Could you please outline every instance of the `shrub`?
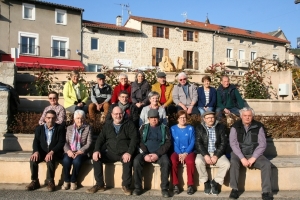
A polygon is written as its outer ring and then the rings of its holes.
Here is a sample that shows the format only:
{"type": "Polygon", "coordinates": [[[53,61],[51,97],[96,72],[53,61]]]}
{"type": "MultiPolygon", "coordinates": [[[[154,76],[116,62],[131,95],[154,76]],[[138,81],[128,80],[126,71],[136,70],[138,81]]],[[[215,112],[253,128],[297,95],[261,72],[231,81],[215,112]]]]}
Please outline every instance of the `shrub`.
{"type": "Polygon", "coordinates": [[[53,83],[54,79],[56,79],[58,78],[53,76],[53,72],[48,69],[40,68],[39,68],[37,72],[34,72],[35,79],[34,80],[32,83],[33,86],[35,87],[36,91],[39,96],[47,96],[48,94],[51,90],[51,84],[53,83]]]}

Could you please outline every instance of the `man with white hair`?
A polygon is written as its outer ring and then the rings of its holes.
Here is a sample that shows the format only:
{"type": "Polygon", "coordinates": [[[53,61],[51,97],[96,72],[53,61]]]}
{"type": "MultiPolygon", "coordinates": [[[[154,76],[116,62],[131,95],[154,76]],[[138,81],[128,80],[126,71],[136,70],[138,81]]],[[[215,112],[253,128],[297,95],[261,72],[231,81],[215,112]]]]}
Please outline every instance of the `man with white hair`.
{"type": "Polygon", "coordinates": [[[185,110],[189,114],[199,114],[199,110],[197,108],[196,104],[198,100],[197,86],[191,83],[189,83],[187,79],[188,79],[187,75],[183,72],[182,72],[180,73],[179,73],[177,78],[179,83],[178,84],[174,86],[172,94],[173,100],[173,101],[176,105],[177,109],[177,111],[181,110],[185,110]]]}
{"type": "Polygon", "coordinates": [[[114,104],[118,102],[118,97],[120,92],[125,90],[126,91],[128,92],[129,96],[129,102],[131,102],[131,86],[128,82],[128,78],[127,74],[123,73],[120,73],[119,78],[120,83],[116,86],[115,87],[113,91],[113,94],[111,99],[111,103],[114,104]]]}
{"type": "Polygon", "coordinates": [[[266,140],[263,124],[253,119],[254,115],[253,109],[249,107],[245,107],[240,110],[240,114],[241,120],[236,121],[232,126],[229,137],[230,143],[232,150],[230,164],[231,162],[230,173],[230,186],[232,189],[229,198],[233,199],[237,199],[239,196],[238,188],[239,172],[240,167],[241,163],[244,167],[253,168],[261,169],[262,200],[272,200],[273,198],[272,194],[271,179],[271,163],[263,154],[265,150],[267,145],[266,140]]]}

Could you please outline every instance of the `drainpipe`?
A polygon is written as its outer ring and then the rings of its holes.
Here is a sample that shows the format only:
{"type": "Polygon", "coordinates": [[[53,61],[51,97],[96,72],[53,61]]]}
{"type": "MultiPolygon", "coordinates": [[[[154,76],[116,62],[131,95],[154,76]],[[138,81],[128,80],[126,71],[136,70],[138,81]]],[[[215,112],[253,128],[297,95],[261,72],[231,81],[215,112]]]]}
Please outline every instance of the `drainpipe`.
{"type": "Polygon", "coordinates": [[[217,31],[215,31],[212,35],[212,66],[214,63],[214,37],[217,31]]]}
{"type": "Polygon", "coordinates": [[[81,38],[81,45],[80,43],[81,47],[81,56],[80,54],[81,58],[82,59],[80,59],[82,63],[83,59],[83,34],[82,27],[82,23],[83,17],[82,19],[83,13],[82,9],[81,11],[81,22],[80,26],[81,38]]]}

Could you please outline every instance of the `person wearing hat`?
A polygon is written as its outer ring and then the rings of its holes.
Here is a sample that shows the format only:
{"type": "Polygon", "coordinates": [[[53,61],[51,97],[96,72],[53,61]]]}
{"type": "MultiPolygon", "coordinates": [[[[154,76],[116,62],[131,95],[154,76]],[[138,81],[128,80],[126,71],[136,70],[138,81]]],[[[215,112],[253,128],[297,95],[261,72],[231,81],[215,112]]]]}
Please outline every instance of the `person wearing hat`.
{"type": "Polygon", "coordinates": [[[98,111],[103,111],[103,113],[101,117],[101,122],[103,122],[108,112],[112,95],[112,90],[111,86],[105,83],[105,75],[100,73],[96,76],[97,80],[97,84],[92,87],[91,90],[91,99],[92,103],[89,106],[89,118],[93,121],[95,121],[96,113],[98,111]]]}
{"type": "Polygon", "coordinates": [[[148,111],[148,115],[149,123],[141,126],[140,131],[140,137],[139,154],[135,158],[133,162],[134,176],[134,184],[135,188],[132,194],[135,195],[142,195],[142,171],[145,163],[156,163],[160,165],[161,175],[161,191],[163,197],[169,197],[169,190],[168,192],[169,184],[169,178],[170,166],[171,166],[169,158],[167,154],[171,146],[171,137],[169,129],[166,125],[159,123],[159,113],[157,109],[152,109],[148,111]]]}
{"type": "Polygon", "coordinates": [[[202,116],[203,120],[201,124],[197,125],[195,128],[196,139],[195,140],[195,149],[197,154],[195,162],[196,166],[199,176],[199,182],[204,184],[204,193],[209,194],[218,195],[220,192],[220,188],[224,181],[225,176],[230,167],[230,163],[225,155],[225,151],[227,146],[228,139],[225,130],[225,126],[217,121],[215,116],[215,112],[210,111],[206,111],[202,116]],[[208,174],[207,172],[206,165],[213,165],[218,167],[218,173],[211,182],[208,178],[208,174]]]}

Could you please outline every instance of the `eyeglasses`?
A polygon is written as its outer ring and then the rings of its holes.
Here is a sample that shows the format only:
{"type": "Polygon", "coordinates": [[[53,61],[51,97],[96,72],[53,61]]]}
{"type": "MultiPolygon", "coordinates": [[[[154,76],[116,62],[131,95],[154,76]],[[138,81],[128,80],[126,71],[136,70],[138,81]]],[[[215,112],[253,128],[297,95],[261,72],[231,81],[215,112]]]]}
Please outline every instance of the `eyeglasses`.
{"type": "Polygon", "coordinates": [[[187,80],[187,78],[182,78],[184,79],[179,79],[179,81],[187,80]]]}
{"type": "Polygon", "coordinates": [[[49,97],[49,100],[53,100],[57,98],[55,97],[49,97]]]}

